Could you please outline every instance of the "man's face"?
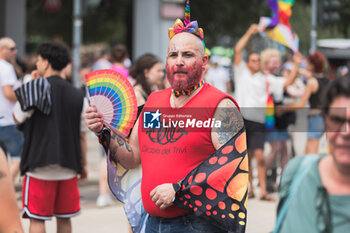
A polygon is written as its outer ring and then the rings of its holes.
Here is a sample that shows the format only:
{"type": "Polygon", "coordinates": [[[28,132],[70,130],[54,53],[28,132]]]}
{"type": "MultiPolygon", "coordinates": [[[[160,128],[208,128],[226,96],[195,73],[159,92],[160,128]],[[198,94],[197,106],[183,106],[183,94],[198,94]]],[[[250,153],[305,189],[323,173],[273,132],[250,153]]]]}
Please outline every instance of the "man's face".
{"type": "Polygon", "coordinates": [[[276,74],[278,71],[280,67],[280,57],[278,56],[273,56],[269,58],[266,65],[266,69],[268,70],[270,74],[276,74]]]}
{"type": "Polygon", "coordinates": [[[201,41],[195,36],[189,33],[181,33],[174,36],[169,43],[168,50],[166,65],[166,70],[167,78],[169,82],[173,89],[178,90],[184,90],[192,87],[199,83],[202,78],[202,74],[208,61],[208,57],[204,53],[204,49],[201,41]]]}
{"type": "Polygon", "coordinates": [[[248,69],[253,73],[255,73],[259,71],[260,69],[260,57],[258,53],[253,53],[249,55],[247,65],[248,69]]]}
{"type": "Polygon", "coordinates": [[[325,120],[327,132],[327,136],[329,141],[329,147],[330,153],[333,157],[338,166],[350,168],[350,106],[350,98],[342,96],[335,99],[332,103],[329,110],[328,114],[325,116],[325,120]]]}
{"type": "Polygon", "coordinates": [[[7,62],[11,62],[14,61],[15,58],[17,53],[17,50],[15,42],[12,40],[8,40],[5,46],[4,45],[1,49],[3,57],[7,62]]]}
{"type": "Polygon", "coordinates": [[[42,77],[44,77],[45,71],[46,73],[47,64],[47,60],[43,59],[39,54],[37,57],[37,60],[36,65],[39,75],[42,77]]]}

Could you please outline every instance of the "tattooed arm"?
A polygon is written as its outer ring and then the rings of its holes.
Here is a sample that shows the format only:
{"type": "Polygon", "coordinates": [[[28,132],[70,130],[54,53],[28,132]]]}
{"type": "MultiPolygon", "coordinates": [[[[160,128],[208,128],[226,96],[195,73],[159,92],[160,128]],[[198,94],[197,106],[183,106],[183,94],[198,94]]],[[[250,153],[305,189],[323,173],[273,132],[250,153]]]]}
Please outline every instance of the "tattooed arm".
{"type": "Polygon", "coordinates": [[[0,233],[13,233],[15,232],[20,233],[24,232],[21,225],[20,216],[18,208],[12,181],[12,177],[10,176],[6,158],[4,152],[0,149],[0,208],[1,206],[0,215],[0,233]]]}
{"type": "Polygon", "coordinates": [[[215,148],[217,150],[222,146],[241,130],[244,126],[244,122],[241,114],[236,106],[233,101],[225,97],[218,105],[214,115],[214,118],[221,121],[221,128],[219,129],[213,128],[211,134],[212,141],[215,148]]]}
{"type": "MultiPolygon", "coordinates": [[[[110,157],[113,162],[117,162],[121,164],[124,168],[129,169],[137,167],[141,162],[140,157],[140,153],[138,139],[138,124],[139,120],[137,120],[130,136],[128,142],[125,141],[118,136],[112,134],[110,145],[110,157]]],[[[84,116],[86,124],[89,129],[94,132],[98,132],[102,130],[103,126],[103,120],[101,114],[98,113],[96,107],[89,107],[86,111],[84,116]]]]}
{"type": "Polygon", "coordinates": [[[110,154],[111,158],[114,162],[118,162],[122,165],[127,169],[134,168],[138,166],[141,163],[139,146],[138,137],[138,129],[139,119],[137,119],[131,134],[129,138],[128,142],[127,142],[118,136],[117,136],[113,134],[112,135],[110,143],[110,154]]]}

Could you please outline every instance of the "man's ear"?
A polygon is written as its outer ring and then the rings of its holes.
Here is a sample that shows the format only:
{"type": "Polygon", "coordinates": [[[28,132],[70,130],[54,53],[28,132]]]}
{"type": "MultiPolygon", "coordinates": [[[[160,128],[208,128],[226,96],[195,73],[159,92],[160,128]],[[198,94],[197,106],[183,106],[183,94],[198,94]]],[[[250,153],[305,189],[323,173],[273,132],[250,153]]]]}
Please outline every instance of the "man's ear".
{"type": "Polygon", "coordinates": [[[44,62],[45,71],[46,70],[50,67],[50,64],[48,60],[46,59],[42,62],[44,62]]]}
{"type": "Polygon", "coordinates": [[[208,55],[204,55],[202,58],[203,64],[203,66],[206,66],[208,62],[209,58],[208,59],[208,55]]]}
{"type": "Polygon", "coordinates": [[[144,69],[144,75],[147,79],[148,78],[149,70],[150,69],[144,69]]]}

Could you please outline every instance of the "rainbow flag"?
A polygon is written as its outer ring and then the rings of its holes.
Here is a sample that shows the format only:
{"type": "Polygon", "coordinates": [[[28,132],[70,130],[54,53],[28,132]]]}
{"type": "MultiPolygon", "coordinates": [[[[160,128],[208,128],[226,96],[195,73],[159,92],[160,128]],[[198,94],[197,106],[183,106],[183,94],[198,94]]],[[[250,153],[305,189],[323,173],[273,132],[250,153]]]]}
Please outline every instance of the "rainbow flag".
{"type": "Polygon", "coordinates": [[[295,52],[299,50],[299,40],[297,36],[293,31],[290,26],[289,19],[292,13],[291,7],[294,3],[294,0],[267,0],[270,8],[272,12],[272,17],[260,17],[259,26],[261,30],[265,29],[263,34],[265,34],[271,39],[286,46],[295,52]]]}
{"type": "Polygon", "coordinates": [[[267,130],[271,130],[273,129],[275,124],[274,109],[274,103],[273,99],[271,95],[268,95],[267,101],[266,104],[266,109],[265,122],[265,126],[267,130]]]}

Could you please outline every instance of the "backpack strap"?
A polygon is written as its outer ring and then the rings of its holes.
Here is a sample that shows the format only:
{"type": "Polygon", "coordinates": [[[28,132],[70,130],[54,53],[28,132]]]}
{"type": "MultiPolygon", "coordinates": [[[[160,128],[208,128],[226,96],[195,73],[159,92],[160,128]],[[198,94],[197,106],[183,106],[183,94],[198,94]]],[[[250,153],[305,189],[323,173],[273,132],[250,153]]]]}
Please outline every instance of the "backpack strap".
{"type": "Polygon", "coordinates": [[[302,161],[300,166],[295,174],[289,189],[288,190],[288,194],[278,214],[278,215],[275,228],[273,232],[274,233],[278,233],[282,225],[284,219],[286,215],[291,198],[298,190],[299,186],[300,186],[301,182],[309,170],[309,169],[313,163],[314,162],[320,158],[317,156],[311,155],[309,156],[305,156],[305,157],[302,161]]]}

